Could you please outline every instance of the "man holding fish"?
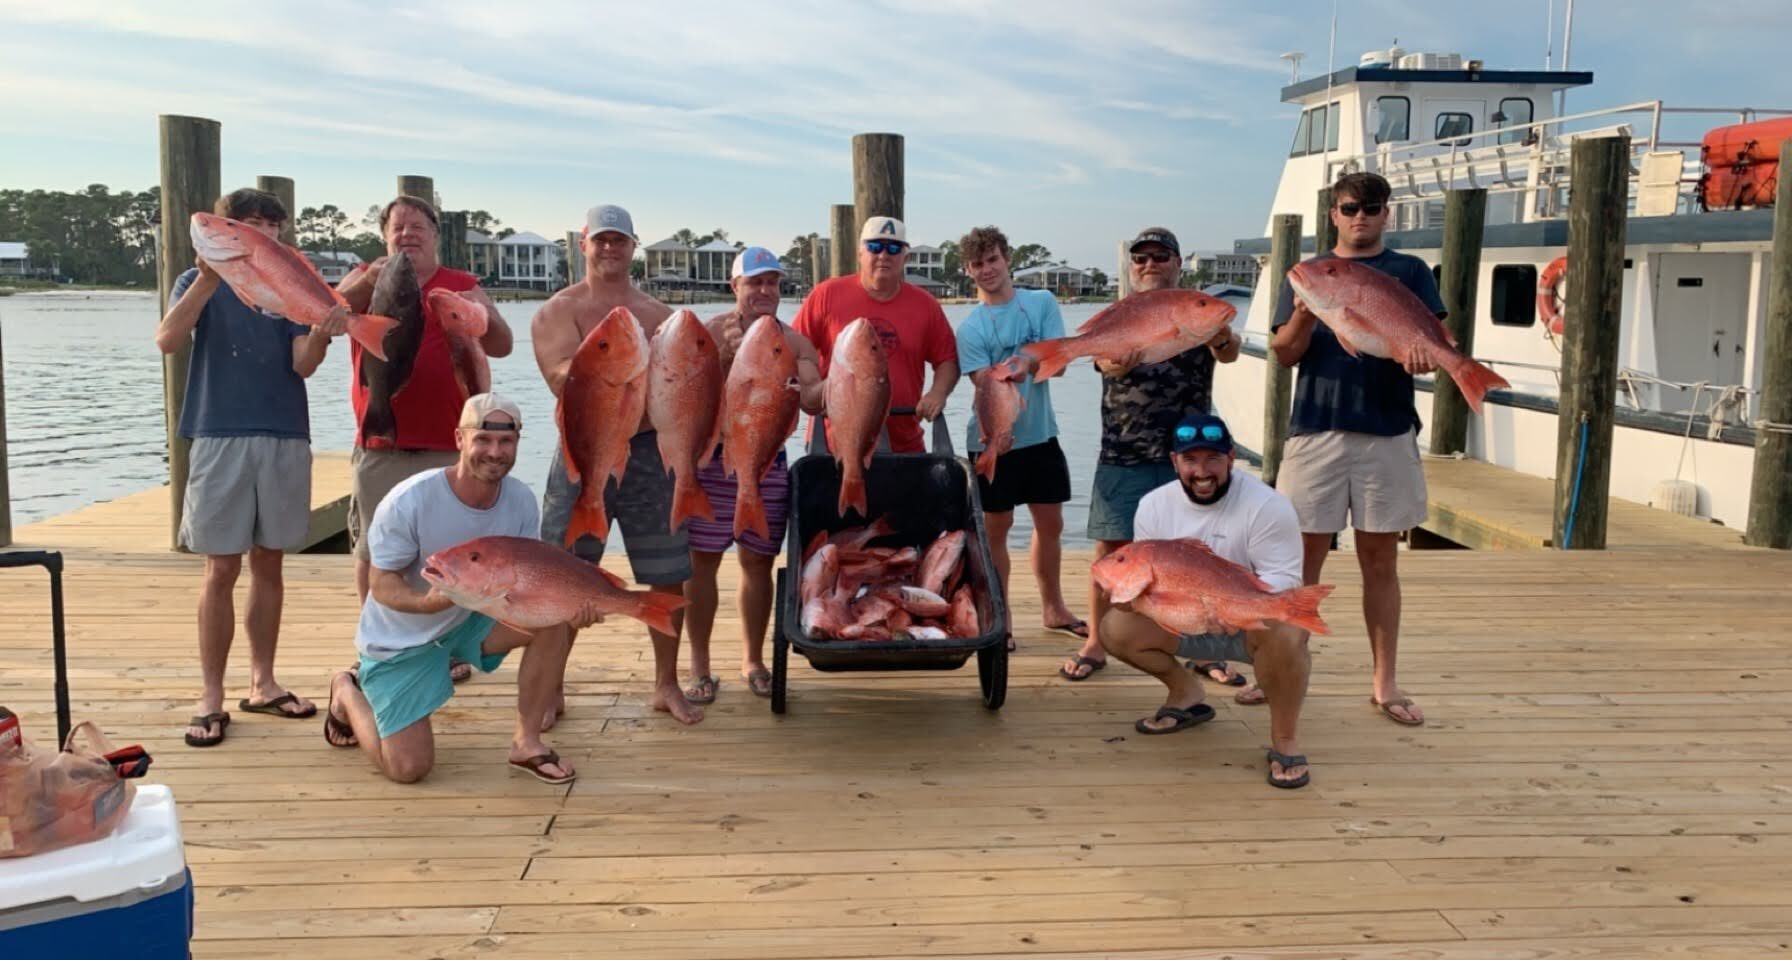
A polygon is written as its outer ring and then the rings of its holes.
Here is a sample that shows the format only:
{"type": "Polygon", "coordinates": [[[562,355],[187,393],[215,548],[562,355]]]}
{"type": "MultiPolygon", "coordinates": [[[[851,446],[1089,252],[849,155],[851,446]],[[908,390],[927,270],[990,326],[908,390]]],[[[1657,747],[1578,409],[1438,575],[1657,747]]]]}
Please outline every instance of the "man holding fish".
{"type": "Polygon", "coordinates": [[[1062,504],[1070,499],[1070,478],[1066,459],[1060,446],[1048,382],[1031,374],[1039,362],[1017,350],[1026,344],[1065,336],[1057,298],[1048,290],[1017,290],[1012,282],[1009,241],[1000,230],[989,226],[972,229],[959,242],[962,267],[976,285],[978,302],[956,331],[960,366],[975,386],[974,412],[967,433],[967,449],[976,455],[980,500],[984,510],[990,553],[1002,581],[1005,598],[1011,566],[1007,541],[1017,505],[1027,505],[1032,521],[1031,558],[1046,628],[1086,640],[1090,630],[1065,604],[1060,583],[1062,504]]]}
{"type": "MultiPolygon", "coordinates": [[[[720,681],[710,670],[710,640],[719,603],[718,576],[725,552],[734,545],[742,574],[737,600],[742,626],[741,676],[753,694],[763,697],[771,696],[771,674],[764,661],[764,643],[773,606],[773,568],[784,538],[789,508],[789,481],[785,455],[780,448],[758,485],[766,526],[766,536],[749,529],[735,535],[735,508],[743,478],[729,474],[721,450],[712,448],[709,461],[696,471],[712,515],[691,517],[688,530],[693,575],[685,590],[689,605],[687,621],[691,680],[684,693],[694,704],[714,701],[720,681]]],[[[715,403],[720,406],[720,389],[755,320],[777,316],[784,270],[776,255],[766,247],[748,246],[735,256],[729,281],[736,298],[735,308],[705,321],[704,326],[719,349],[720,372],[715,403]]],[[[813,415],[823,412],[825,403],[818,354],[806,338],[780,323],[780,330],[796,359],[800,410],[813,415]]]]}
{"type": "MultiPolygon", "coordinates": [[[[1439,320],[1445,311],[1431,270],[1421,259],[1387,249],[1381,240],[1388,220],[1389,183],[1376,173],[1351,173],[1336,181],[1330,215],[1339,235],[1335,248],[1297,265],[1283,281],[1271,346],[1282,366],[1300,365],[1278,486],[1294,502],[1303,531],[1305,583],[1316,584],[1334,538],[1349,522],[1364,583],[1363,609],[1374,661],[1371,703],[1393,722],[1410,726],[1424,724],[1424,715],[1397,683],[1396,658],[1401,609],[1397,562],[1399,537],[1427,517],[1428,497],[1417,442],[1420,421],[1414,403],[1413,376],[1442,368],[1456,380],[1471,408],[1478,412],[1484,392],[1506,381],[1454,350],[1439,320]]],[[[1262,702],[1257,690],[1241,692],[1239,702],[1262,702]]]]}
{"type": "Polygon", "coordinates": [[[206,559],[197,616],[203,693],[184,738],[189,747],[208,747],[223,742],[231,718],[223,709],[225,672],[234,636],[234,589],[247,552],[251,577],[244,628],[251,645],[250,696],[239,701],[239,710],[295,719],[314,716],[315,705],[280,686],[273,673],[283,602],[283,551],[302,547],[310,512],[311,456],[306,380],[321,365],[331,339],[351,328],[377,342],[378,318],[352,316],[301,258],[277,239],[288,212],[274,195],[245,187],[218,199],[212,215],[196,214],[191,229],[197,253],[196,266],[177,278],[155,338],[159,350],[168,354],[191,342],[192,350],[179,433],[192,442],[179,542],[206,559]]]}
{"type": "MultiPolygon", "coordinates": [[[[1037,376],[1049,376],[1074,356],[1091,355],[1102,376],[1102,442],[1091,495],[1087,533],[1099,558],[1133,540],[1133,517],[1142,496],[1173,479],[1166,437],[1185,413],[1209,411],[1215,364],[1235,362],[1242,341],[1229,325],[1236,311],[1223,302],[1191,290],[1178,290],[1182,267],[1179,242],[1169,229],[1149,226],[1129,243],[1132,293],[1084,324],[1078,337],[1032,346],[1025,351],[1041,359],[1037,376]]],[[[1099,629],[1109,601],[1098,584],[1091,582],[1092,631],[1079,652],[1061,666],[1061,675],[1071,681],[1085,680],[1107,663],[1099,629]]],[[[1227,683],[1236,677],[1224,663],[1196,664],[1197,669],[1227,683]]]]}
{"type": "MultiPolygon", "coordinates": [[[[618,205],[600,205],[588,209],[580,246],[587,266],[585,279],[556,293],[533,317],[531,335],[538,365],[551,392],[559,399],[561,442],[550,470],[542,503],[541,539],[564,546],[580,558],[597,564],[606,549],[612,516],[620,526],[634,580],[655,592],[681,597],[693,570],[686,531],[670,524],[677,486],[668,472],[648,410],[648,370],[652,348],[649,340],[672,315],[670,308],[633,286],[628,270],[637,243],[630,213],[618,205]]],[[[688,725],[700,722],[704,712],[687,699],[676,676],[681,616],[673,618],[671,632],[649,627],[655,662],[655,690],[649,704],[688,725]]],[[[551,723],[565,704],[561,695],[546,722],[551,723]]]]}

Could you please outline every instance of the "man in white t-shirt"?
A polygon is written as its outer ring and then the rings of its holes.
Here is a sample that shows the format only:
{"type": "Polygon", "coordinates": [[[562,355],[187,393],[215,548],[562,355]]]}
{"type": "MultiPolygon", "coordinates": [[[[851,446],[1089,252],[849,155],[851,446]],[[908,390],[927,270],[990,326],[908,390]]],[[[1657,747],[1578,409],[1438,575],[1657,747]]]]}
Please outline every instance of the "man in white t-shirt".
{"type": "MultiPolygon", "coordinates": [[[[1135,540],[1199,539],[1221,557],[1250,569],[1275,591],[1302,586],[1302,542],[1298,516],[1287,498],[1249,473],[1233,470],[1235,455],[1231,435],[1220,417],[1192,413],[1174,428],[1170,446],[1176,480],[1153,490],[1140,500],[1134,519],[1135,540]]],[[[1296,728],[1311,669],[1306,630],[1271,620],[1267,628],[1228,635],[1177,636],[1122,604],[1111,609],[1101,621],[1100,636],[1111,654],[1164,682],[1168,690],[1167,702],[1155,717],[1138,720],[1137,729],[1146,735],[1176,732],[1214,717],[1201,682],[1178,663],[1176,657],[1253,662],[1268,698],[1271,726],[1268,781],[1275,787],[1303,787],[1309,780],[1308,766],[1296,743],[1296,728]]]]}
{"type": "Polygon", "coordinates": [[[395,486],[376,508],[366,534],[372,568],[369,598],[361,610],[355,641],[361,656],[357,667],[334,676],[324,738],[335,747],[359,746],[388,778],[405,784],[423,778],[433,766],[434,746],[430,716],[453,696],[449,658],[465,661],[488,673],[496,670],[510,650],[526,647],[518,677],[518,717],[509,763],[547,783],[562,784],[574,780],[574,768],[541,742],[541,729],[563,677],[573,630],[602,619],[595,606],[583,610],[573,622],[526,634],[456,605],[421,577],[422,564],[434,553],[482,536],[538,537],[541,515],[528,486],[508,474],[514,465],[521,426],[520,411],[512,401],[488,392],[467,399],[456,432],[457,464],[413,475],[395,486]]]}

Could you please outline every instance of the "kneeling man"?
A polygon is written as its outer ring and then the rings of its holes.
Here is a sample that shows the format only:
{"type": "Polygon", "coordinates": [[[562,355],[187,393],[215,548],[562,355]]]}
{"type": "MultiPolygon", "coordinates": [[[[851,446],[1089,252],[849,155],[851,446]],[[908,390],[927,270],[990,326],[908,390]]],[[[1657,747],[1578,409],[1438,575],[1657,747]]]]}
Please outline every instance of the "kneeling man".
{"type": "Polygon", "coordinates": [[[425,560],[434,553],[483,536],[538,537],[541,521],[534,496],[524,483],[508,475],[514,465],[521,424],[520,411],[512,401],[488,392],[466,400],[455,435],[459,460],[451,467],[425,471],[400,482],[377,506],[367,532],[372,568],[369,599],[362,609],[356,633],[359,666],[334,676],[324,735],[336,747],[360,745],[377,767],[393,781],[408,783],[421,779],[433,767],[434,747],[430,716],[454,694],[447,666],[451,658],[470,663],[492,673],[511,650],[526,646],[518,679],[518,715],[509,763],[547,783],[564,784],[574,780],[574,769],[541,741],[541,725],[562,682],[573,630],[602,619],[595,607],[582,611],[574,622],[528,634],[499,624],[484,615],[459,608],[420,576],[425,560]]]}
{"type": "MultiPolygon", "coordinates": [[[[1154,489],[1140,501],[1134,520],[1135,541],[1198,538],[1222,558],[1246,567],[1275,591],[1302,586],[1302,539],[1297,514],[1288,499],[1247,472],[1233,470],[1235,447],[1225,423],[1214,415],[1192,414],[1175,426],[1169,449],[1177,480],[1154,489]]],[[[1165,705],[1153,717],[1139,720],[1135,727],[1143,734],[1170,734],[1213,718],[1201,681],[1178,663],[1177,658],[1254,662],[1260,687],[1267,693],[1271,722],[1268,781],[1275,787],[1294,788],[1306,785],[1310,773],[1296,742],[1296,728],[1311,669],[1306,630],[1269,620],[1266,628],[1229,635],[1176,636],[1124,604],[1111,608],[1100,623],[1100,637],[1111,654],[1162,681],[1169,688],[1165,705]]]]}

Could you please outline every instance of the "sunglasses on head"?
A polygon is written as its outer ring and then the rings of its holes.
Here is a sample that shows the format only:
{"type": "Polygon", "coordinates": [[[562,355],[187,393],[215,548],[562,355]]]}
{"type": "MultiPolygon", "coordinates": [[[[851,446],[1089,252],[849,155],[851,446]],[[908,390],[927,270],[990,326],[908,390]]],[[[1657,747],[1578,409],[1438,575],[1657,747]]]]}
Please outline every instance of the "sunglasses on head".
{"type": "Polygon", "coordinates": [[[485,420],[472,429],[490,432],[521,432],[515,423],[507,421],[497,421],[485,420]]]}
{"type": "Polygon", "coordinates": [[[1225,436],[1224,430],[1216,424],[1208,424],[1199,428],[1189,425],[1178,426],[1175,431],[1175,438],[1178,443],[1189,443],[1194,441],[1198,435],[1202,440],[1210,442],[1219,442],[1224,440],[1225,436]]]}
{"type": "Polygon", "coordinates": [[[1348,201],[1337,204],[1337,209],[1344,217],[1354,217],[1361,213],[1368,216],[1377,216],[1386,208],[1386,204],[1381,202],[1373,202],[1361,203],[1348,201]]]}
{"type": "Polygon", "coordinates": [[[1136,253],[1131,255],[1131,262],[1136,265],[1143,265],[1148,262],[1159,263],[1165,263],[1171,260],[1175,254],[1161,250],[1148,253],[1136,253]]]}
{"type": "Polygon", "coordinates": [[[865,249],[870,253],[896,255],[900,254],[906,249],[906,245],[900,242],[874,239],[865,242],[865,249]]]}

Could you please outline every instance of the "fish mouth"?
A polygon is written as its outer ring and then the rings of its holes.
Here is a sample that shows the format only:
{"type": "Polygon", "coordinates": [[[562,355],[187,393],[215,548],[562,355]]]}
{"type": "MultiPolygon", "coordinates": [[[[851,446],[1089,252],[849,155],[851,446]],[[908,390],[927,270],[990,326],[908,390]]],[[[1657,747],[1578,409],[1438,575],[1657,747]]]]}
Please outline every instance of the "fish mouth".
{"type": "Polygon", "coordinates": [[[446,578],[443,572],[433,564],[426,564],[420,571],[420,575],[427,581],[433,583],[442,583],[446,578]]]}

